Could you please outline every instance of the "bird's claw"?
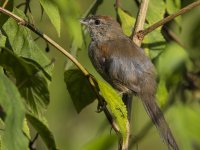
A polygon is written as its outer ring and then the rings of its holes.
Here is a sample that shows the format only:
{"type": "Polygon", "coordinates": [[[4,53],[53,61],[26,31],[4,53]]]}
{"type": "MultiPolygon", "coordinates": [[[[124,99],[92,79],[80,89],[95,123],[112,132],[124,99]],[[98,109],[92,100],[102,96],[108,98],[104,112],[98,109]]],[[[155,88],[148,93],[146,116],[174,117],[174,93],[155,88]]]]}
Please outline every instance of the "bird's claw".
{"type": "Polygon", "coordinates": [[[106,102],[98,102],[97,109],[97,111],[95,112],[99,113],[103,111],[106,107],[106,102]]]}

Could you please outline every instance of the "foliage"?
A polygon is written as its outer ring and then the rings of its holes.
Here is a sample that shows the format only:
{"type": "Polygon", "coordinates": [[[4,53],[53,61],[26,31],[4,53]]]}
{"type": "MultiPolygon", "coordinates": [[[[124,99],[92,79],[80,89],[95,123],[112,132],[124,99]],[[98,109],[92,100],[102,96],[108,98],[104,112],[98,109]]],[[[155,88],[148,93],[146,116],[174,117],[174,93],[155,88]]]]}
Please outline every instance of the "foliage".
{"type": "MultiPolygon", "coordinates": [[[[92,76],[97,82],[92,86],[88,77],[84,75],[80,70],[72,68],[74,64],[67,59],[66,70],[63,69],[64,82],[67,88],[60,89],[59,82],[53,90],[50,86],[52,84],[54,64],[48,56],[51,55],[44,53],[44,47],[47,44],[33,32],[17,23],[16,21],[6,15],[0,13],[0,118],[1,116],[0,125],[2,129],[0,133],[0,149],[25,150],[30,149],[31,139],[33,139],[32,132],[37,132],[48,149],[55,150],[62,146],[57,139],[58,135],[54,126],[49,125],[46,115],[51,112],[46,111],[50,103],[50,99],[55,100],[51,97],[55,91],[66,90],[70,95],[75,108],[78,113],[84,113],[85,110],[87,115],[81,122],[83,125],[87,117],[95,123],[85,107],[89,105],[100,97],[104,99],[111,114],[118,126],[121,134],[125,139],[127,135],[127,126],[129,126],[127,119],[127,111],[118,93],[98,77],[91,67],[86,68],[95,76],[92,76]]],[[[170,124],[175,134],[181,149],[186,150],[198,149],[200,146],[200,134],[199,130],[200,118],[199,104],[200,82],[200,62],[198,50],[199,50],[199,43],[198,41],[200,33],[198,20],[193,22],[191,17],[188,26],[182,23],[185,19],[180,16],[173,21],[147,35],[144,40],[142,46],[147,54],[152,60],[156,67],[158,75],[158,79],[157,100],[161,107],[168,106],[169,110],[168,117],[171,122],[170,124]],[[182,38],[183,44],[178,42],[174,35],[182,38]]],[[[28,21],[35,26],[41,23],[45,24],[44,30],[51,32],[51,28],[55,28],[54,38],[60,37],[63,41],[70,41],[69,48],[71,54],[78,57],[81,63],[85,66],[90,66],[86,63],[88,58],[82,58],[83,51],[77,51],[80,49],[86,49],[84,42],[88,45],[87,35],[81,26],[77,19],[83,17],[103,11],[104,3],[111,13],[117,13],[123,30],[126,35],[130,37],[136,18],[137,14],[128,13],[126,7],[120,7],[112,10],[113,5],[106,5],[111,2],[100,0],[95,0],[89,7],[89,1],[57,0],[41,0],[28,2],[28,0],[2,0],[0,5],[11,11],[15,14],[28,21]],[[51,24],[47,24],[45,19],[49,19],[51,24]],[[63,30],[67,30],[63,38],[63,30]],[[33,13],[36,9],[36,14],[33,13]]],[[[150,0],[145,24],[145,28],[162,19],[167,14],[172,14],[181,8],[185,1],[177,0],[150,0]]],[[[94,138],[80,149],[86,150],[93,149],[113,149],[113,145],[117,144],[115,136],[111,135],[106,131],[106,136],[102,131],[104,129],[100,128],[100,138],[94,138]]],[[[72,138],[76,134],[82,138],[81,132],[74,128],[73,133],[65,141],[72,139],[77,142],[73,145],[77,146],[79,142],[72,138]]],[[[90,127],[95,125],[98,126],[97,123],[89,126],[85,130],[90,134],[90,127]]],[[[199,10],[194,11],[198,19],[199,10]]],[[[74,118],[66,120],[73,123],[74,118]]],[[[56,115],[59,123],[65,126],[59,119],[56,115]]],[[[61,131],[65,134],[71,131],[61,131]]],[[[123,1],[121,6],[128,2],[123,1]]],[[[60,56],[56,54],[57,59],[60,56]]]]}
{"type": "Polygon", "coordinates": [[[18,150],[22,149],[26,149],[28,145],[28,141],[24,135],[22,131],[24,117],[25,115],[25,109],[23,103],[22,98],[19,93],[17,89],[13,83],[4,75],[2,66],[0,69],[0,95],[1,99],[0,103],[2,108],[1,109],[3,108],[4,112],[6,115],[6,117],[4,121],[5,125],[5,130],[2,136],[2,142],[4,143],[5,149],[14,149],[18,150]]]}
{"type": "Polygon", "coordinates": [[[75,70],[75,69],[73,70],[69,70],[65,71],[64,77],[67,88],[70,94],[75,107],[78,113],[85,107],[91,103],[95,100],[96,96],[92,88],[92,87],[87,79],[80,70],[75,70]]]}

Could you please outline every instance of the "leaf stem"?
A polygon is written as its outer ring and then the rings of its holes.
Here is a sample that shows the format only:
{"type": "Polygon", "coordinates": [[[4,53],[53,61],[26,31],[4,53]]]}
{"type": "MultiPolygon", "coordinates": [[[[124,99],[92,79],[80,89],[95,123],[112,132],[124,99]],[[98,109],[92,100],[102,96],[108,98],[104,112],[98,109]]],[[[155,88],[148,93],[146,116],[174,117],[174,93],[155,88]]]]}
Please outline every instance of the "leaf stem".
{"type": "Polygon", "coordinates": [[[93,14],[93,16],[96,12],[98,10],[94,8],[96,8],[100,5],[102,4],[103,0],[94,0],[91,4],[88,9],[84,14],[82,17],[84,18],[88,16],[89,14],[93,14]]]}

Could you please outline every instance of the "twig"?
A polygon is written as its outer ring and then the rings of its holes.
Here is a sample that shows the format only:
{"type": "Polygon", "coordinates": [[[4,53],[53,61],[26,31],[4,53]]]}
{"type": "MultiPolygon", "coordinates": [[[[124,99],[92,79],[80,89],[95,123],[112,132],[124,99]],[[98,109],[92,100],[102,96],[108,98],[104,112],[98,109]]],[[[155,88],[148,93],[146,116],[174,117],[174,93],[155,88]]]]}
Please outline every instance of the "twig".
{"type": "Polygon", "coordinates": [[[26,4],[26,2],[23,2],[19,4],[15,7],[17,8],[21,8],[20,7],[26,4]]]}
{"type": "Polygon", "coordinates": [[[35,145],[36,140],[38,139],[39,135],[37,132],[33,140],[30,140],[29,145],[30,150],[36,150],[35,145]]]}
{"type": "Polygon", "coordinates": [[[4,9],[6,7],[9,1],[10,0],[5,0],[2,6],[4,9]]]}
{"type": "Polygon", "coordinates": [[[22,25],[28,28],[35,33],[41,37],[46,41],[51,44],[51,45],[57,49],[67,57],[82,71],[85,76],[89,75],[89,73],[74,57],[58,44],[45,34],[42,33],[36,28],[31,24],[25,20],[16,15],[9,11],[0,7],[0,12],[1,12],[11,17],[18,22],[18,24],[22,25]]]}
{"type": "Polygon", "coordinates": [[[115,0],[115,5],[114,3],[115,8],[118,8],[120,4],[120,0],[115,0]]]}
{"type": "MultiPolygon", "coordinates": [[[[36,28],[31,24],[25,20],[16,15],[9,11],[1,7],[0,8],[0,12],[1,12],[9,16],[18,22],[19,25],[22,25],[28,28],[32,31],[38,35],[50,44],[57,49],[73,62],[83,73],[86,77],[88,77],[89,82],[93,88],[96,88],[95,83],[96,82],[94,78],[90,74],[78,61],[76,58],[75,58],[62,47],[45,34],[42,33],[36,28]]],[[[113,118],[109,111],[108,112],[107,107],[104,111],[105,114],[111,124],[111,125],[118,134],[119,130],[115,123],[113,118]]]]}
{"type": "Polygon", "coordinates": [[[97,9],[96,8],[100,5],[102,5],[100,4],[104,1],[102,0],[97,0],[93,1],[91,5],[90,5],[88,9],[84,14],[82,17],[84,18],[88,16],[89,14],[93,14],[94,15],[96,13],[97,9]]]}
{"type": "Polygon", "coordinates": [[[157,28],[163,25],[172,20],[178,16],[183,14],[200,5],[200,0],[198,0],[181,9],[175,13],[157,22],[146,29],[145,30],[141,30],[137,32],[137,37],[138,35],[139,39],[143,39],[144,37],[145,36],[156,29],[157,28]]]}
{"type": "Polygon", "coordinates": [[[164,34],[165,38],[169,39],[174,41],[182,47],[185,48],[185,46],[181,41],[179,38],[174,32],[167,28],[168,27],[164,25],[162,29],[162,33],[164,34]]]}
{"type": "Polygon", "coordinates": [[[144,25],[147,11],[149,2],[149,0],[142,0],[140,6],[137,16],[135,24],[131,37],[134,43],[138,45],[139,46],[141,45],[142,39],[139,38],[136,33],[141,30],[143,30],[144,25]]]}
{"type": "Polygon", "coordinates": [[[30,0],[26,0],[25,5],[24,12],[26,15],[28,11],[31,12],[30,5],[30,0]]]}

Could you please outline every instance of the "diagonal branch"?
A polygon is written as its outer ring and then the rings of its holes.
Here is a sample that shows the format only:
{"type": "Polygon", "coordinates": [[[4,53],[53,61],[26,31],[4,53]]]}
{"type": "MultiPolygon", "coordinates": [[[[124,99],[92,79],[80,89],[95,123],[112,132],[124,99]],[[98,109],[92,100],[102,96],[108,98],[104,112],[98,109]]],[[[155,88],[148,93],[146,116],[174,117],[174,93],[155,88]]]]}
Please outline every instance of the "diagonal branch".
{"type": "MultiPolygon", "coordinates": [[[[95,80],[89,72],[80,64],[76,58],[75,58],[62,47],[45,34],[44,34],[41,32],[31,24],[27,21],[23,19],[9,11],[1,7],[0,8],[0,12],[9,16],[15,20],[19,25],[22,25],[28,28],[32,31],[38,35],[54,47],[58,50],[74,63],[82,72],[86,77],[88,77],[89,82],[93,88],[96,92],[95,93],[97,94],[97,98],[99,101],[99,102],[103,101],[98,97],[100,96],[98,91],[96,91],[97,88],[95,84],[96,82],[95,80]]],[[[106,107],[103,110],[109,122],[117,134],[119,133],[119,129],[114,119],[106,107]]]]}
{"type": "Polygon", "coordinates": [[[23,19],[9,11],[1,7],[0,8],[0,12],[1,12],[11,17],[18,22],[19,25],[22,25],[28,28],[32,31],[38,35],[53,46],[54,47],[57,49],[67,57],[82,71],[85,76],[89,75],[89,72],[76,60],[78,59],[76,59],[62,47],[58,44],[45,34],[41,33],[40,31],[27,21],[23,19]]]}
{"type": "Polygon", "coordinates": [[[94,1],[93,1],[91,5],[90,5],[88,9],[84,14],[82,17],[83,18],[84,18],[91,14],[93,15],[96,14],[97,8],[100,7],[98,6],[102,4],[103,0],[96,0],[94,1]]]}
{"type": "Polygon", "coordinates": [[[156,29],[157,28],[163,25],[172,20],[178,16],[183,14],[200,5],[200,0],[198,0],[181,9],[175,13],[157,22],[151,26],[146,29],[138,31],[137,32],[136,34],[139,39],[143,39],[144,37],[145,36],[156,29]]]}
{"type": "Polygon", "coordinates": [[[139,31],[143,30],[144,25],[147,11],[149,2],[149,0],[142,0],[140,6],[137,16],[135,24],[131,37],[134,43],[138,45],[139,46],[141,45],[142,39],[139,38],[136,33],[139,31]]]}

